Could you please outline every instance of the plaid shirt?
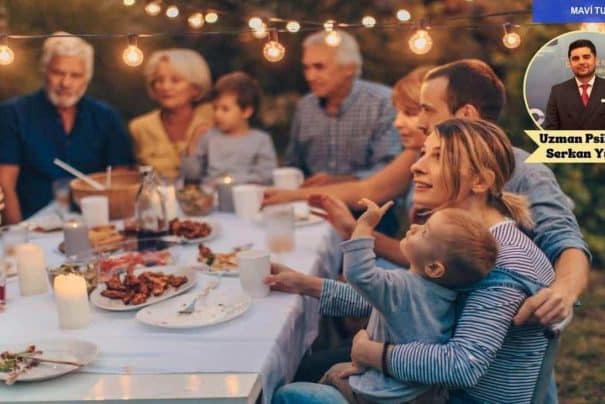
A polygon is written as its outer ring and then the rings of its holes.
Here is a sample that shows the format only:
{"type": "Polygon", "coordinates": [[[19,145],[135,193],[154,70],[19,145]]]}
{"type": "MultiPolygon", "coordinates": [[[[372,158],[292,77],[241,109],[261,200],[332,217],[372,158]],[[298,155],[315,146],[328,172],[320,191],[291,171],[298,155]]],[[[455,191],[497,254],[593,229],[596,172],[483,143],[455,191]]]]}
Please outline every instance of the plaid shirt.
{"type": "Polygon", "coordinates": [[[286,153],[285,161],[287,165],[301,168],[306,175],[312,175],[322,171],[334,175],[354,175],[363,179],[386,165],[401,151],[401,144],[393,123],[395,116],[395,110],[391,103],[389,87],[361,80],[354,80],[351,92],[344,100],[337,116],[329,116],[323,107],[323,101],[311,93],[302,98],[298,103],[293,120],[290,140],[286,153]]]}

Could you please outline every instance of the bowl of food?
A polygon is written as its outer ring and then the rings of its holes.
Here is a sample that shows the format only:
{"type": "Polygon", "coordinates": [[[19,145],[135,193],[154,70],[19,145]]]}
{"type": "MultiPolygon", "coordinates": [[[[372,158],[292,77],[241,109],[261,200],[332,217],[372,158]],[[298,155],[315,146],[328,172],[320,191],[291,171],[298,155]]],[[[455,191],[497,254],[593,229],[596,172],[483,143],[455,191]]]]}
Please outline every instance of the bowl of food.
{"type": "Polygon", "coordinates": [[[54,278],[59,275],[74,274],[82,276],[86,280],[87,290],[89,294],[95,289],[98,283],[98,266],[94,259],[88,262],[67,262],[55,268],[48,268],[48,277],[51,284],[54,288],[54,278]]]}
{"type": "MultiPolygon", "coordinates": [[[[114,172],[111,176],[111,185],[104,190],[97,190],[85,182],[80,179],[73,179],[70,184],[73,199],[79,207],[82,198],[89,196],[107,196],[109,203],[109,211],[110,219],[114,220],[126,218],[133,216],[137,194],[140,187],[140,173],[130,170],[120,170],[114,172]]],[[[93,179],[102,184],[106,184],[106,172],[96,173],[88,175],[93,179]]]]}
{"type": "Polygon", "coordinates": [[[186,185],[184,188],[180,189],[176,192],[177,199],[182,210],[187,216],[204,216],[209,214],[212,212],[214,205],[214,193],[208,192],[198,185],[186,185]]]}

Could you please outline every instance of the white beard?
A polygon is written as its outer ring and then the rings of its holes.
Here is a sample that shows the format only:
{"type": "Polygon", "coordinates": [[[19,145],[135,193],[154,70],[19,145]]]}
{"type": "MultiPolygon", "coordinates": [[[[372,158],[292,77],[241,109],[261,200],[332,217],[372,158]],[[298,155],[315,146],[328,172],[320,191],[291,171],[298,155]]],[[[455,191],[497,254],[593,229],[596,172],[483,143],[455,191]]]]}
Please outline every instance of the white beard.
{"type": "Polygon", "coordinates": [[[69,108],[74,106],[82,97],[88,87],[84,87],[81,92],[72,96],[65,96],[59,95],[52,91],[48,89],[47,90],[48,97],[50,101],[55,107],[62,108],[69,108]]]}

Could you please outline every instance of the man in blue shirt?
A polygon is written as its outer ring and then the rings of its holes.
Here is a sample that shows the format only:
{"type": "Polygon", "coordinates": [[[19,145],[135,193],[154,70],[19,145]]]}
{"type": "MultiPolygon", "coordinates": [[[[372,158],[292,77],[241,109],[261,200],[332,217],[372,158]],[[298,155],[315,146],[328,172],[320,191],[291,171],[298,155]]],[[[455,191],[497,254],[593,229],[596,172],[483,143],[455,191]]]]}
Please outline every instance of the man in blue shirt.
{"type": "Polygon", "coordinates": [[[105,170],[108,165],[115,167],[127,166],[133,163],[131,143],[118,114],[111,106],[84,95],[91,78],[93,69],[93,47],[80,38],[64,33],[58,33],[45,41],[41,61],[42,69],[45,74],[45,87],[33,93],[4,102],[0,107],[0,182],[5,194],[4,220],[8,223],[16,223],[38,211],[52,200],[52,181],[68,175],[52,163],[57,157],[85,173],[105,170]]]}
{"type": "Polygon", "coordinates": [[[335,30],[332,35],[339,35],[341,41],[336,47],[326,44],[325,31],[314,33],[305,39],[302,60],[304,76],[312,92],[298,102],[292,124],[290,140],[285,157],[286,165],[300,167],[308,178],[302,186],[323,185],[367,177],[387,164],[401,151],[401,144],[394,126],[395,110],[391,102],[391,90],[383,85],[359,79],[361,72],[362,59],[356,40],[345,31],[335,30]]]}

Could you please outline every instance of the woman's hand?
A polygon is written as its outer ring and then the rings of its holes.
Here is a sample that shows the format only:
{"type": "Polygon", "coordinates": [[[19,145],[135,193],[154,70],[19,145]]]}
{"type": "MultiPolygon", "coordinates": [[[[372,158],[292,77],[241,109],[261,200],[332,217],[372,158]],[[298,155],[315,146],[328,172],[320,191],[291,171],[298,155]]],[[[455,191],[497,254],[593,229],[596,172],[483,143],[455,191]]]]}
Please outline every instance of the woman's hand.
{"type": "Polygon", "coordinates": [[[266,276],[264,280],[265,284],[269,285],[273,291],[274,290],[289,293],[301,293],[300,286],[300,278],[302,274],[284,265],[276,263],[271,263],[271,275],[266,276]]]}
{"type": "Polygon", "coordinates": [[[356,223],[355,219],[344,202],[334,197],[323,194],[317,194],[315,195],[311,195],[308,200],[309,205],[321,209],[327,213],[324,214],[314,211],[313,214],[320,216],[329,222],[334,228],[337,233],[345,240],[350,238],[356,223]]]}
{"type": "Polygon", "coordinates": [[[302,199],[302,198],[298,196],[296,190],[285,190],[273,188],[269,188],[264,191],[262,206],[265,206],[290,202],[302,199]]]}
{"type": "Polygon", "coordinates": [[[356,334],[352,342],[351,360],[360,367],[371,367],[382,371],[382,355],[383,343],[375,342],[371,340],[367,331],[363,329],[356,334]]]}
{"type": "Polygon", "coordinates": [[[352,238],[367,236],[371,236],[374,229],[391,206],[393,206],[393,201],[389,201],[381,206],[380,207],[374,202],[368,199],[364,198],[357,203],[366,207],[366,211],[358,218],[355,229],[352,234],[352,238]]]}

